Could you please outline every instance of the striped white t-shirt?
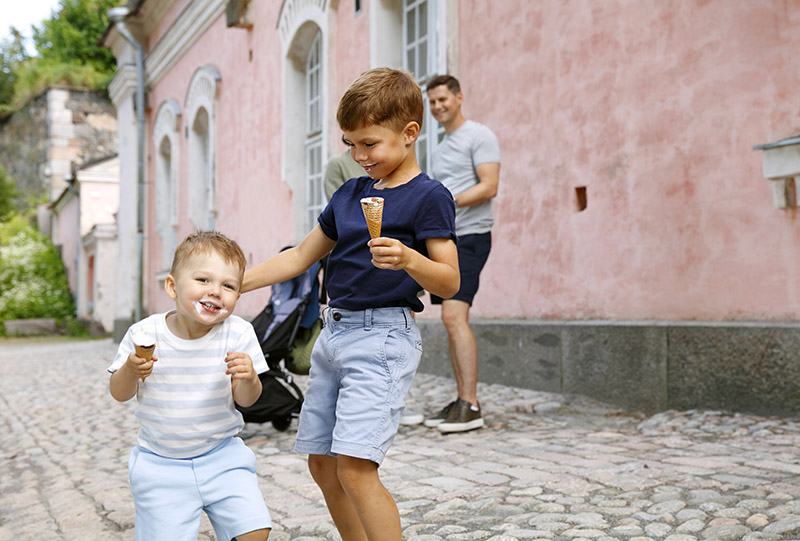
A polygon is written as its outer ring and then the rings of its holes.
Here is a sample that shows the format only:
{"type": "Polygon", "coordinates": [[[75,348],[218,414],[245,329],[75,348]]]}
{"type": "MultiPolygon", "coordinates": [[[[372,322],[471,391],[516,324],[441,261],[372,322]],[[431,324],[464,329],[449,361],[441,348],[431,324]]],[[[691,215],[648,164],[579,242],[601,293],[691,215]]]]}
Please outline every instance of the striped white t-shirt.
{"type": "Polygon", "coordinates": [[[121,342],[113,362],[107,370],[112,373],[121,368],[134,348],[131,336],[137,327],[156,339],[155,355],[158,359],[150,376],[138,385],[136,415],[140,423],[138,438],[139,445],[159,455],[174,458],[187,458],[199,456],[214,448],[224,440],[238,433],[244,426],[242,415],[235,409],[230,376],[225,374],[227,366],[224,360],[228,351],[248,353],[257,373],[269,370],[251,323],[232,315],[214,327],[202,338],[195,340],[185,340],[174,335],[165,324],[168,313],[153,315],[131,326],[121,342]]]}

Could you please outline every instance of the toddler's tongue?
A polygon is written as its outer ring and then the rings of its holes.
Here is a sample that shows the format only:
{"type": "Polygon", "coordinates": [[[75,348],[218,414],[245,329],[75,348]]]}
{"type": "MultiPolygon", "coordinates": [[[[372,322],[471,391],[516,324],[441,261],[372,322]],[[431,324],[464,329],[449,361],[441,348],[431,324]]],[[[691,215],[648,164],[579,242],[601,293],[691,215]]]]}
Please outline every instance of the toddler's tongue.
{"type": "Polygon", "coordinates": [[[201,301],[194,301],[194,306],[198,314],[201,315],[209,313],[213,313],[219,315],[224,315],[228,313],[228,311],[226,308],[222,307],[214,311],[207,309],[201,301]]]}

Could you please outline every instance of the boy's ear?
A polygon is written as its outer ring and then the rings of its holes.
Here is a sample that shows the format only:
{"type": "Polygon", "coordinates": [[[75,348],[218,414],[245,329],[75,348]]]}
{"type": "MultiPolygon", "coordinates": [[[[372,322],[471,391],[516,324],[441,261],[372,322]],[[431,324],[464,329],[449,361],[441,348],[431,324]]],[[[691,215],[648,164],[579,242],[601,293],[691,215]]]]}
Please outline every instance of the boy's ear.
{"type": "Polygon", "coordinates": [[[404,135],[406,144],[413,144],[419,136],[420,130],[420,125],[414,121],[410,121],[406,126],[403,133],[404,135]]]}
{"type": "Polygon", "coordinates": [[[164,287],[166,292],[171,299],[176,299],[177,295],[175,287],[175,281],[174,276],[170,274],[165,278],[164,287]]]}

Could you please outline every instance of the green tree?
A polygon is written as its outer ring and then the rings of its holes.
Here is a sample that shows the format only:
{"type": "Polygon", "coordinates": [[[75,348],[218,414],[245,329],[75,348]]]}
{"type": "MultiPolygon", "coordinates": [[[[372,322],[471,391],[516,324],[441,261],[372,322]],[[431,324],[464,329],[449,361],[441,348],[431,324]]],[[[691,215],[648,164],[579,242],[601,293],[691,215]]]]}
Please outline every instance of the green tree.
{"type": "Polygon", "coordinates": [[[39,27],[34,27],[33,38],[39,60],[51,63],[74,64],[82,66],[91,66],[97,73],[110,74],[115,71],[115,59],[110,50],[99,46],[98,43],[109,23],[107,10],[119,4],[120,0],[61,0],[58,8],[49,19],[45,20],[39,27]]]}
{"type": "Polygon", "coordinates": [[[0,113],[15,109],[49,86],[58,84],[100,90],[106,89],[115,71],[115,60],[111,51],[99,45],[99,41],[109,23],[107,12],[109,8],[122,4],[123,0],[60,0],[58,7],[52,12],[51,17],[33,28],[33,37],[36,53],[32,58],[24,54],[24,38],[17,32],[15,38],[0,44],[0,113]]]}
{"type": "Polygon", "coordinates": [[[8,28],[12,37],[3,40],[0,44],[0,105],[5,105],[9,104],[13,101],[14,93],[14,86],[17,79],[19,69],[22,64],[27,61],[28,56],[25,50],[24,38],[20,32],[12,26],[8,28]]]}

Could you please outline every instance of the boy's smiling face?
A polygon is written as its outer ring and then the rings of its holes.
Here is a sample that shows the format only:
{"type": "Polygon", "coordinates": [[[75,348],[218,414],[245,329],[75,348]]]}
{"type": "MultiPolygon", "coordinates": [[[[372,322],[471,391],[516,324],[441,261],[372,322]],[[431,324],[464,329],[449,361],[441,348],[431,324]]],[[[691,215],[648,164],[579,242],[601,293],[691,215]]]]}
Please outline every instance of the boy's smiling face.
{"type": "Polygon", "coordinates": [[[227,318],[231,314],[240,295],[242,272],[238,265],[227,261],[219,254],[213,251],[208,253],[197,253],[189,255],[174,275],[170,274],[165,281],[165,291],[176,303],[176,316],[168,319],[167,323],[171,331],[181,338],[194,339],[205,335],[213,326],[227,318]]]}
{"type": "Polygon", "coordinates": [[[382,179],[384,184],[393,185],[400,184],[411,179],[419,173],[414,150],[414,143],[419,132],[419,125],[415,122],[409,122],[403,131],[398,132],[388,127],[380,125],[363,126],[353,130],[343,132],[343,141],[350,149],[351,157],[364,168],[368,175],[374,179],[382,179]]]}

